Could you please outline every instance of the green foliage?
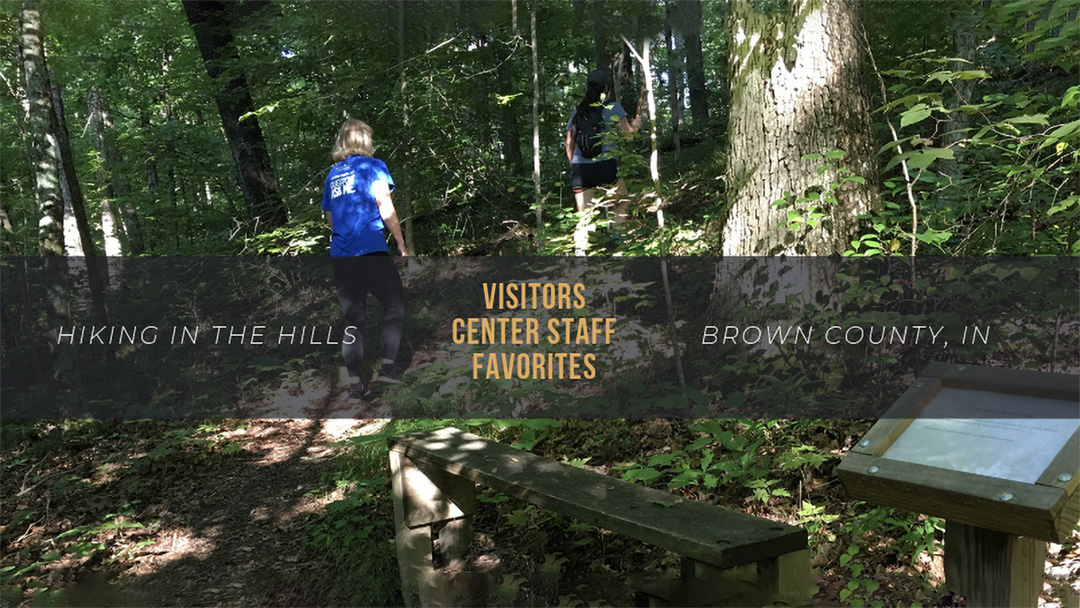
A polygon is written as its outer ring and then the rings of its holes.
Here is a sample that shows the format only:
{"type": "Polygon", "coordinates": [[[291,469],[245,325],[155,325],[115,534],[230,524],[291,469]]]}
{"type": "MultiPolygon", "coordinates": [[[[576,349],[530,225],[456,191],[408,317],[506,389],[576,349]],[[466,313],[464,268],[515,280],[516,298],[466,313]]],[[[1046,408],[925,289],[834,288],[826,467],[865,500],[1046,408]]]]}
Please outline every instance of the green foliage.
{"type": "Polygon", "coordinates": [[[852,242],[852,255],[907,254],[910,248],[900,242],[928,245],[932,254],[1080,254],[1077,225],[1080,220],[1080,200],[1070,187],[1080,167],[1080,123],[1075,116],[1080,89],[1065,76],[1076,49],[1056,35],[1070,27],[1049,17],[1062,11],[1060,4],[1042,2],[1019,13],[1016,2],[980,9],[984,18],[1025,23],[1035,16],[1035,29],[1010,40],[988,43],[975,60],[986,69],[973,69],[970,60],[934,56],[932,51],[920,54],[883,73],[889,80],[890,101],[877,110],[880,115],[898,125],[897,139],[883,146],[886,207],[866,218],[873,229],[852,242]],[[1045,70],[1045,77],[1035,85],[1015,81],[1016,69],[1045,70]],[[1039,62],[1052,57],[1051,68],[1039,62]]]}

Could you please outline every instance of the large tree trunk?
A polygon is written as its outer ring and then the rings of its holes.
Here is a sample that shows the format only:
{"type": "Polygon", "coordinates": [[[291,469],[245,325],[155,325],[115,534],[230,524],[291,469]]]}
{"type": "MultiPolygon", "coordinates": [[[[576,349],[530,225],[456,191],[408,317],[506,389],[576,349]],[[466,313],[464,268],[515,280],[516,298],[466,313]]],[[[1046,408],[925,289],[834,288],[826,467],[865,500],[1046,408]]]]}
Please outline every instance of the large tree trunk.
{"type": "Polygon", "coordinates": [[[701,0],[676,0],[677,24],[684,42],[690,109],[694,128],[699,129],[707,125],[709,117],[709,107],[704,66],[704,62],[701,38],[702,16],[701,0]]]}
{"type": "Polygon", "coordinates": [[[57,152],[59,147],[54,130],[56,119],[54,114],[41,30],[40,1],[26,0],[20,8],[20,48],[29,108],[29,125],[36,162],[35,188],[40,212],[39,250],[44,259],[45,308],[48,320],[47,347],[53,355],[51,372],[61,393],[61,413],[73,413],[67,405],[67,401],[81,402],[79,370],[69,349],[57,348],[59,328],[71,323],[67,265],[64,256],[63,229],[63,204],[60,191],[60,160],[57,152]]]}
{"type": "Polygon", "coordinates": [[[54,114],[53,127],[60,157],[63,180],[67,186],[71,210],[75,219],[77,230],[77,236],[80,243],[80,255],[97,256],[96,248],[86,212],[85,200],[82,193],[80,181],[76,172],[63,107],[62,93],[57,85],[50,85],[54,114]]]}
{"type": "Polygon", "coordinates": [[[44,50],[41,37],[40,1],[25,1],[20,12],[20,44],[29,110],[29,128],[33,142],[34,160],[37,168],[35,174],[35,189],[41,218],[39,222],[39,249],[42,256],[64,256],[63,209],[60,182],[60,161],[58,157],[58,148],[52,128],[53,114],[49,77],[45,65],[44,50]]]}
{"type": "Polygon", "coordinates": [[[252,115],[241,121],[242,116],[256,110],[247,81],[241,70],[235,69],[239,58],[234,42],[229,3],[222,0],[183,0],[183,7],[194,33],[206,68],[216,87],[216,100],[224,130],[231,147],[241,189],[255,233],[267,232],[285,224],[287,220],[286,208],[280,195],[278,182],[257,117],[252,115]]]}
{"type": "Polygon", "coordinates": [[[75,293],[81,297],[83,306],[85,301],[83,289],[88,287],[90,294],[90,305],[95,322],[103,324],[107,322],[107,315],[104,301],[103,284],[98,265],[93,261],[97,256],[97,252],[87,215],[85,202],[74,164],[74,159],[64,113],[62,94],[58,86],[50,84],[53,108],[53,118],[51,126],[55,134],[55,141],[61,163],[62,182],[66,194],[65,207],[75,218],[76,236],[80,246],[74,257],[89,258],[73,265],[74,280],[78,288],[75,293]]]}
{"type": "Polygon", "coordinates": [[[772,4],[781,6],[768,14],[758,12],[750,0],[733,1],[730,32],[730,85],[731,89],[729,163],[727,185],[731,207],[722,228],[721,241],[723,255],[825,255],[843,252],[858,228],[856,216],[869,212],[877,203],[876,161],[864,75],[862,0],[789,0],[772,4]],[[825,159],[803,160],[804,155],[821,155],[838,150],[845,152],[842,160],[829,162],[829,168],[820,176],[817,171],[825,159]],[[789,226],[789,210],[796,209],[796,215],[809,219],[810,206],[825,215],[819,220],[789,226]],[[794,202],[804,196],[825,193],[830,185],[838,185],[835,203],[821,200],[794,202]],[[789,205],[772,205],[780,199],[788,199],[789,205]],[[865,181],[861,185],[844,177],[865,181]]]}

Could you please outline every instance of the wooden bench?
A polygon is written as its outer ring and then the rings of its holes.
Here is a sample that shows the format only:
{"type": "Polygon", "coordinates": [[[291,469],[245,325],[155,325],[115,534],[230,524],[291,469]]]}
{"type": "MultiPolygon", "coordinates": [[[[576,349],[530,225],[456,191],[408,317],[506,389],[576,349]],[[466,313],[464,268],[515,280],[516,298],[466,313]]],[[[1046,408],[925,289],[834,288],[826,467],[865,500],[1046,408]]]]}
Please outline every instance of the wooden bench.
{"type": "Polygon", "coordinates": [[[452,428],[407,434],[389,438],[398,556],[406,606],[462,605],[471,601],[449,582],[448,566],[464,559],[472,539],[472,520],[476,509],[475,484],[480,484],[581,521],[660,547],[683,556],[679,581],[649,595],[645,605],[761,605],[779,602],[796,605],[809,604],[812,592],[807,534],[803,529],[692,500],[553,461],[452,428]]]}

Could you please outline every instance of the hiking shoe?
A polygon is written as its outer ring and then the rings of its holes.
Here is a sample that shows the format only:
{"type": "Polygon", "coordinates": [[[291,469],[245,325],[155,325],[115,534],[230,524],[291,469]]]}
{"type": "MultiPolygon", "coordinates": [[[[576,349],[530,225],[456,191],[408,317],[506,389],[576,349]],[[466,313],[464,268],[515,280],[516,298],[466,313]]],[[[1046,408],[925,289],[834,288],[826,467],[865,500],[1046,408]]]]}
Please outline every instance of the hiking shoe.
{"type": "Polygon", "coordinates": [[[401,381],[396,371],[394,370],[392,365],[384,363],[373,376],[372,381],[385,384],[399,384],[401,381]]]}
{"type": "Polygon", "coordinates": [[[371,395],[371,389],[362,383],[357,383],[349,386],[347,401],[362,401],[371,395]]]}

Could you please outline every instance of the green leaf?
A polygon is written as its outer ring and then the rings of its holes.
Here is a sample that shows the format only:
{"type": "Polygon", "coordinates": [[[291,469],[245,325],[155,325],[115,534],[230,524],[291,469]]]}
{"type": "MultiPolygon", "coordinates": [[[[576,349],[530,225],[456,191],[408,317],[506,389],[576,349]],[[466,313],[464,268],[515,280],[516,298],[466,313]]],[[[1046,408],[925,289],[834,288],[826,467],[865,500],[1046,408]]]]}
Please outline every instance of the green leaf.
{"type": "Polygon", "coordinates": [[[672,453],[663,453],[654,455],[648,462],[648,467],[653,467],[659,465],[670,465],[682,452],[674,452],[672,453]]]}
{"type": "Polygon", "coordinates": [[[828,159],[840,159],[845,156],[845,152],[842,150],[833,150],[825,153],[825,157],[828,159]]]}
{"type": "Polygon", "coordinates": [[[1031,115],[1027,115],[1006,119],[1004,122],[1016,124],[1033,124],[1046,125],[1048,124],[1047,115],[1043,114],[1035,114],[1031,115]]]}
{"type": "Polygon", "coordinates": [[[917,123],[925,119],[931,115],[932,111],[926,104],[919,103],[901,114],[901,119],[900,124],[901,128],[917,123]]]}
{"type": "Polygon", "coordinates": [[[954,159],[954,154],[953,150],[946,148],[924,148],[893,157],[884,170],[887,171],[901,162],[906,160],[909,168],[914,170],[925,169],[929,167],[935,160],[942,159],[954,159]]]}
{"type": "Polygon", "coordinates": [[[627,470],[621,478],[626,481],[639,480],[646,482],[650,481],[658,477],[662,474],[659,470],[647,468],[627,470]]]}

